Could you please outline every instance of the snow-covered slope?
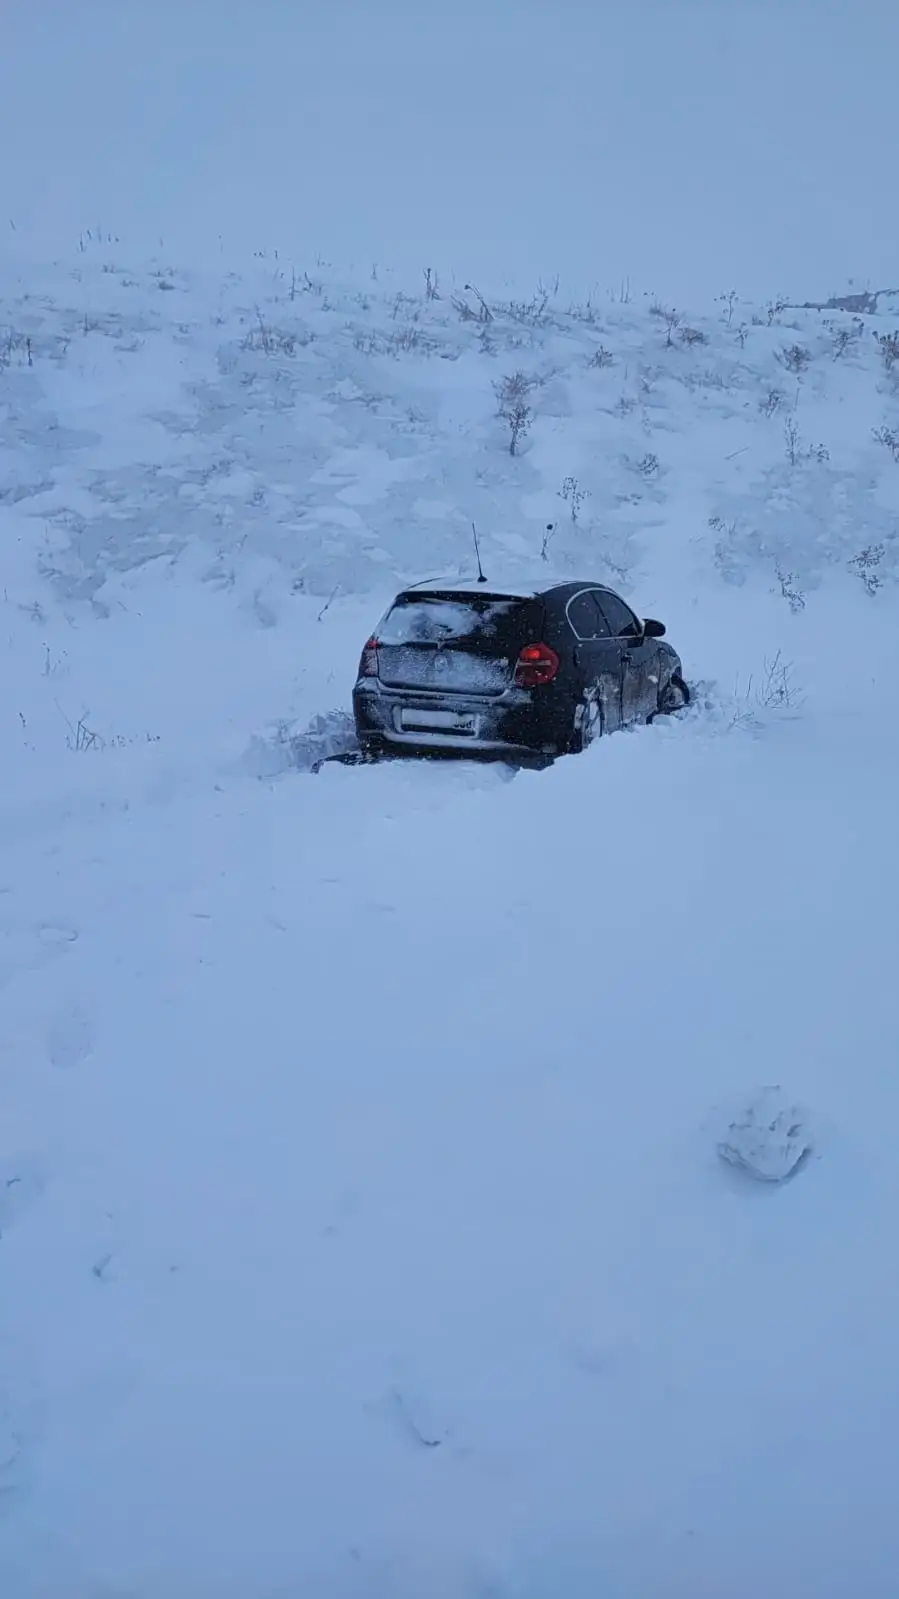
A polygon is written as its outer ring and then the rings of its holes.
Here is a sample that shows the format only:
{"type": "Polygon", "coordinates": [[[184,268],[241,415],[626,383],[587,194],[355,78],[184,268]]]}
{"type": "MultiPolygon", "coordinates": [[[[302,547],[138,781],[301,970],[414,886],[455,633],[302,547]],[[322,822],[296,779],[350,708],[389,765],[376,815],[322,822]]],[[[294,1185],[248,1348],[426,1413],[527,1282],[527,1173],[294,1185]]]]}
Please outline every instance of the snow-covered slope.
{"type": "Polygon", "coordinates": [[[724,301],[676,320],[648,300],[510,304],[468,293],[410,295],[268,260],[242,278],[123,263],[114,246],[87,240],[76,265],[7,276],[0,316],[3,709],[0,811],[0,1592],[12,1599],[286,1599],[286,1595],[730,1599],[789,1592],[794,1599],[888,1599],[895,1578],[899,1304],[889,1242],[896,1205],[896,586],[899,404],[889,344],[899,310],[887,297],[870,316],[724,301]],[[344,725],[359,646],[386,596],[408,578],[470,569],[470,519],[494,577],[534,568],[599,575],[667,624],[697,690],[692,711],[537,774],[468,765],[301,769],[344,725]],[[788,1187],[762,1187],[721,1165],[715,1146],[760,1087],[774,1083],[813,1131],[813,1156],[788,1187]],[[518,370],[529,380],[530,428],[513,457],[496,387],[518,370]]]}

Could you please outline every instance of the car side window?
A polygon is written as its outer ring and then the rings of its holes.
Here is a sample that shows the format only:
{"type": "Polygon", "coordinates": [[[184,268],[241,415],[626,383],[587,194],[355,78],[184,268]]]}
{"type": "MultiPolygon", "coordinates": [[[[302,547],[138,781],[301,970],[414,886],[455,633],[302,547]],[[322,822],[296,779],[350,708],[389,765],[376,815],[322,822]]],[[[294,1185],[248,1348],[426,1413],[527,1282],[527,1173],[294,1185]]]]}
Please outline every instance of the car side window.
{"type": "Polygon", "coordinates": [[[639,620],[624,601],[610,591],[602,591],[597,594],[597,601],[603,612],[610,631],[613,637],[639,637],[643,630],[639,620]]]}
{"type": "Polygon", "coordinates": [[[567,604],[566,613],[569,624],[576,637],[582,641],[609,637],[609,628],[606,619],[597,605],[593,590],[583,590],[574,596],[567,604]]]}

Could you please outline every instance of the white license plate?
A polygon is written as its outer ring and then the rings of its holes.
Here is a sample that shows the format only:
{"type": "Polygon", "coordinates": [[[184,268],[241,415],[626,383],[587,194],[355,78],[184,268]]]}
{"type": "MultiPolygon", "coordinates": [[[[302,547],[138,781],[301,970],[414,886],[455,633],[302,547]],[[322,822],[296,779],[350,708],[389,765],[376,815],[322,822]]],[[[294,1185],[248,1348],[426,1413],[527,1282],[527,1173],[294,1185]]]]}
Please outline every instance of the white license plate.
{"type": "Polygon", "coordinates": [[[456,732],[471,736],[476,735],[478,726],[478,716],[472,713],[457,713],[439,710],[413,709],[401,711],[401,726],[404,731],[456,732]]]}

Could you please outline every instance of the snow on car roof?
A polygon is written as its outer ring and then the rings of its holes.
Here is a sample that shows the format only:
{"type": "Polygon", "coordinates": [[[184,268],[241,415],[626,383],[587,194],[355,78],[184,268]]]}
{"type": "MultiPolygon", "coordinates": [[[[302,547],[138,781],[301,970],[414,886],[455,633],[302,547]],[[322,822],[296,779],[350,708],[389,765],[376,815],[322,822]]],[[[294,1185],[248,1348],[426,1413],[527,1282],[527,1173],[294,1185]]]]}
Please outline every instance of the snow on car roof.
{"type": "Polygon", "coordinates": [[[406,592],[421,594],[453,592],[462,594],[477,593],[519,598],[531,597],[538,592],[537,586],[527,582],[517,584],[485,582],[481,583],[476,580],[448,577],[444,579],[430,579],[423,583],[410,585],[406,592]]]}
{"type": "MultiPolygon", "coordinates": [[[[470,577],[460,578],[449,575],[442,578],[431,578],[407,586],[402,592],[423,594],[452,592],[457,593],[477,593],[514,598],[531,598],[556,586],[569,584],[582,580],[573,578],[571,574],[559,575],[545,570],[535,578],[530,576],[517,581],[493,582],[488,575],[485,582],[470,577]]],[[[601,588],[607,585],[584,579],[592,586],[601,588]]]]}

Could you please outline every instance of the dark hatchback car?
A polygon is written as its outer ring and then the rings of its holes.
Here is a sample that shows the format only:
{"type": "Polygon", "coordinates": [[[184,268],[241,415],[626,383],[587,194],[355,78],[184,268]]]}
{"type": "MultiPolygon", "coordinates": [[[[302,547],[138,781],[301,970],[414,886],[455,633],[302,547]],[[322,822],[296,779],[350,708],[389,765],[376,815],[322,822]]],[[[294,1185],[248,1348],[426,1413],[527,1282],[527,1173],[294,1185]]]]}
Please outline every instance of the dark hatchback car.
{"type": "Polygon", "coordinates": [[[353,693],[354,722],[362,751],[369,754],[504,753],[550,757],[580,751],[596,737],[686,706],[690,698],[679,656],[665,640],[661,622],[640,620],[620,597],[602,584],[569,581],[536,590],[497,590],[481,582],[416,586],[399,594],[364,647],[353,693]]]}

